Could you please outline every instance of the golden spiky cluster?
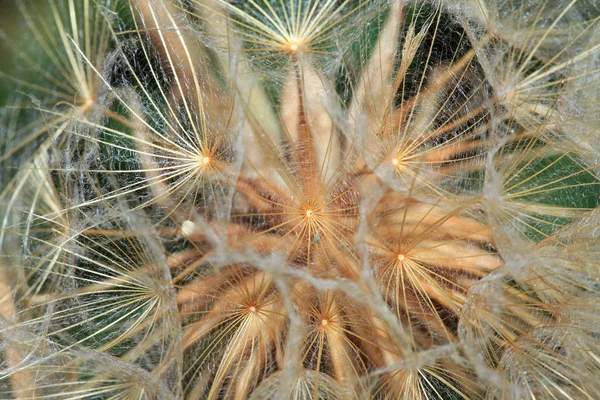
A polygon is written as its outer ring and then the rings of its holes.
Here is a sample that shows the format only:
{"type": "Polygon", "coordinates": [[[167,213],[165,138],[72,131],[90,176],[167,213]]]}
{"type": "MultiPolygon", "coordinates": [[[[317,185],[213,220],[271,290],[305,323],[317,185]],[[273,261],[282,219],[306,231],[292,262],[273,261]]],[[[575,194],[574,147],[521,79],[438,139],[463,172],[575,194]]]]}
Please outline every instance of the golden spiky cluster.
{"type": "Polygon", "coordinates": [[[50,0],[46,6],[29,0],[17,3],[27,30],[21,37],[5,37],[17,66],[0,73],[12,98],[3,110],[0,207],[0,390],[2,398],[189,399],[600,399],[600,317],[598,285],[600,278],[600,180],[597,109],[600,78],[599,12],[577,2],[410,1],[396,0],[50,0]]]}

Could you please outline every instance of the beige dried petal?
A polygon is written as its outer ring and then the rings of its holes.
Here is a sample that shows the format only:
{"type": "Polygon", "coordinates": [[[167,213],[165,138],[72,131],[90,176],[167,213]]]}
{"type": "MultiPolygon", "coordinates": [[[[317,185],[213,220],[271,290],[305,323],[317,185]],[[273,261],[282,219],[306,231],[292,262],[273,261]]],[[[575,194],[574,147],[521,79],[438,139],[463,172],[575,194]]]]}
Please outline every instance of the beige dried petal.
{"type": "Polygon", "coordinates": [[[356,125],[361,118],[368,118],[368,134],[374,134],[380,131],[384,120],[383,116],[390,104],[383,99],[392,99],[395,61],[399,41],[400,29],[404,21],[404,1],[395,1],[391,8],[389,16],[375,46],[369,62],[362,74],[357,87],[353,94],[353,99],[348,112],[350,122],[356,129],[356,125]]]}
{"type": "MultiPolygon", "coordinates": [[[[321,181],[328,181],[337,170],[341,161],[341,152],[340,143],[333,120],[329,112],[331,108],[328,104],[328,100],[331,96],[332,90],[322,79],[311,63],[300,60],[293,66],[288,74],[281,99],[281,116],[284,132],[297,147],[311,147],[305,150],[308,153],[314,152],[315,161],[321,181]],[[307,139],[302,138],[302,133],[306,129],[307,139]]],[[[299,163],[310,162],[300,158],[299,163]]],[[[319,175],[315,175],[312,179],[318,179],[319,175]]]]}

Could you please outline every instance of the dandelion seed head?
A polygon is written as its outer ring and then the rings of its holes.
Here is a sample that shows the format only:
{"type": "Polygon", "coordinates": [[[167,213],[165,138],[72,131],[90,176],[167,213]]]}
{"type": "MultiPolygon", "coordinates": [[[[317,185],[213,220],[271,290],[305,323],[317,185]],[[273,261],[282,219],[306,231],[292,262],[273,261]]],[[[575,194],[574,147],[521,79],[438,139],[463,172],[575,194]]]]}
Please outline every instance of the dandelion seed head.
{"type": "Polygon", "coordinates": [[[597,320],[597,214],[600,183],[594,146],[582,147],[571,131],[585,132],[587,142],[597,141],[597,130],[582,104],[581,85],[591,92],[598,86],[598,18],[571,25],[578,2],[557,0],[562,6],[485,4],[469,13],[470,1],[459,5],[383,0],[134,0],[47,0],[48,16],[30,2],[23,2],[25,25],[53,67],[36,64],[37,57],[17,55],[40,79],[40,84],[19,77],[14,88],[37,99],[30,109],[21,102],[0,117],[0,215],[0,288],[6,300],[0,316],[5,326],[0,338],[17,349],[2,356],[0,398],[60,397],[65,389],[92,397],[147,396],[153,398],[375,398],[519,398],[599,397],[597,320]],[[134,390],[104,371],[128,372],[132,383],[151,382],[134,390]],[[34,148],[25,157],[14,157],[20,146],[34,148]],[[580,371],[570,366],[576,358],[583,360],[580,371]],[[575,346],[564,337],[578,338],[575,346]]]}

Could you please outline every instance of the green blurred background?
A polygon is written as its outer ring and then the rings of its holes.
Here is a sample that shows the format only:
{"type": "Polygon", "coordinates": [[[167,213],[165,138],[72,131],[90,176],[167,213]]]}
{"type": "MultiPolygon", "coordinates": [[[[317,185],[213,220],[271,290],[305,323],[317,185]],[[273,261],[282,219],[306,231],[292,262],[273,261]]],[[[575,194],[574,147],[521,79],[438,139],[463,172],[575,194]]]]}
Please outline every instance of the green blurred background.
{"type": "MultiPolygon", "coordinates": [[[[4,33],[9,37],[14,38],[18,36],[19,30],[24,28],[20,25],[19,14],[16,4],[17,1],[23,1],[21,0],[0,0],[0,32],[4,33]]],[[[9,73],[17,66],[11,50],[5,39],[0,39],[0,70],[9,73]]],[[[1,76],[0,77],[0,106],[6,104],[7,98],[10,98],[11,94],[6,84],[6,78],[1,76]]]]}

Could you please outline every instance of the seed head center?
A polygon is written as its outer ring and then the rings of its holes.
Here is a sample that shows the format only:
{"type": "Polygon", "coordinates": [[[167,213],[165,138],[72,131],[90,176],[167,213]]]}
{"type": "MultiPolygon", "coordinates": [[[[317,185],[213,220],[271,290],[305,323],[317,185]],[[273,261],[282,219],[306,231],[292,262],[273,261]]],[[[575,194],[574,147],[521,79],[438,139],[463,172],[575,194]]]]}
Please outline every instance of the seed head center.
{"type": "Polygon", "coordinates": [[[399,262],[400,261],[401,262],[405,260],[405,258],[406,258],[404,254],[398,254],[397,258],[399,262]]]}
{"type": "Polygon", "coordinates": [[[255,306],[251,306],[250,308],[249,306],[249,310],[251,313],[255,313],[257,310],[255,306]]]}
{"type": "Polygon", "coordinates": [[[305,211],[307,212],[305,213],[308,218],[312,217],[314,215],[314,211],[310,209],[305,211]]]}
{"type": "Polygon", "coordinates": [[[288,50],[293,53],[297,52],[299,48],[299,44],[295,42],[293,42],[288,45],[288,50]]]}
{"type": "Polygon", "coordinates": [[[396,166],[399,164],[399,159],[397,158],[393,158],[392,160],[392,164],[396,166]]]}
{"type": "Polygon", "coordinates": [[[211,158],[207,156],[204,156],[201,160],[202,165],[206,165],[205,166],[209,164],[211,160],[211,158]]]}
{"type": "Polygon", "coordinates": [[[92,97],[88,97],[83,104],[83,110],[86,111],[90,109],[94,104],[94,100],[92,97]]]}

